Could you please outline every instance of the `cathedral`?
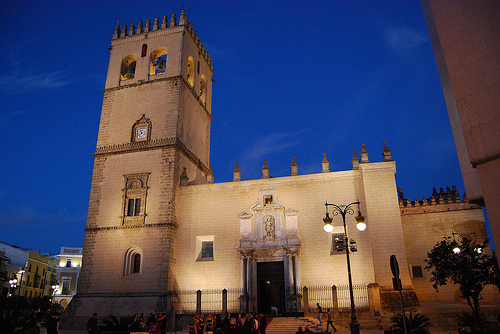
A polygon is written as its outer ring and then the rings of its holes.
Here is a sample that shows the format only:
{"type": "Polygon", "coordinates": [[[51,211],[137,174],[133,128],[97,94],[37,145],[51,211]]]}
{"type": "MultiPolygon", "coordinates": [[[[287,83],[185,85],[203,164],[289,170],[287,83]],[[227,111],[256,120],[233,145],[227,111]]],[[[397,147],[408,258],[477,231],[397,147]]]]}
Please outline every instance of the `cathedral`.
{"type": "MultiPolygon", "coordinates": [[[[399,296],[393,287],[390,257],[395,254],[399,263],[401,281],[408,307],[417,309],[429,302],[460,303],[456,287],[448,286],[437,294],[429,283],[429,274],[424,270],[426,254],[436,242],[453,233],[474,233],[479,241],[486,236],[483,211],[451,191],[436,193],[427,199],[411,201],[399,195],[395,180],[396,164],[387,145],[380,143],[381,161],[370,161],[364,144],[358,156],[354,151],[351,170],[331,172],[326,155],[318,158],[322,173],[300,175],[295,160],[291,161],[291,176],[272,178],[264,160],[261,179],[243,181],[236,163],[233,182],[215,183],[210,164],[210,139],[213,68],[210,56],[183,10],[181,15],[116,27],[112,39],[94,165],[78,293],[61,318],[61,328],[81,328],[93,312],[102,316],[157,312],[167,313],[173,320],[187,313],[259,312],[271,314],[271,306],[283,315],[313,311],[317,302],[338,312],[349,309],[348,280],[346,252],[349,256],[356,306],[371,318],[398,311],[399,296]],[[325,216],[333,219],[329,231],[325,233],[325,216]],[[355,228],[364,218],[365,229],[355,228]]],[[[498,301],[498,294],[485,294],[486,301],[498,301]]]]}

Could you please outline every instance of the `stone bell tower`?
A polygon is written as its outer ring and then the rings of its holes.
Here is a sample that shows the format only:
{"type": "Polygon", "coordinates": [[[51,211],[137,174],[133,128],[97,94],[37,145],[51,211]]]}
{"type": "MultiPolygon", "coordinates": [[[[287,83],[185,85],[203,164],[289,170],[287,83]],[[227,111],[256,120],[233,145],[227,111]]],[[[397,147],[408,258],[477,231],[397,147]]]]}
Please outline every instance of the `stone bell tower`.
{"type": "Polygon", "coordinates": [[[83,261],[78,292],[61,320],[61,328],[79,328],[95,312],[101,315],[128,315],[141,312],[167,312],[167,292],[175,287],[175,260],[174,253],[178,220],[176,216],[176,190],[181,185],[207,183],[207,175],[211,175],[209,168],[212,78],[213,72],[211,59],[183,10],[178,21],[174,13],[169,21],[166,14],[161,22],[158,17],[152,22],[148,19],[145,23],[117,26],[111,41],[110,55],[94,164],[85,237],[83,261]]]}

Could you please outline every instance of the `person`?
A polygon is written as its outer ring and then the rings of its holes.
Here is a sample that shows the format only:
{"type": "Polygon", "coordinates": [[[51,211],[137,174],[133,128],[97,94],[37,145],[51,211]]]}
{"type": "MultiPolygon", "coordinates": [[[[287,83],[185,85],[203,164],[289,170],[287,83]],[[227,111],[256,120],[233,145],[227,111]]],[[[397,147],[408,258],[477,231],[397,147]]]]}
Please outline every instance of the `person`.
{"type": "Polygon", "coordinates": [[[58,334],[57,324],[58,320],[58,315],[57,313],[53,313],[51,317],[48,320],[46,326],[46,330],[47,334],[58,334]]]}
{"type": "Polygon", "coordinates": [[[298,334],[303,334],[304,333],[301,326],[299,326],[298,329],[299,330],[295,333],[298,334]]]}
{"type": "Polygon", "coordinates": [[[198,334],[196,333],[197,327],[197,318],[196,314],[193,314],[191,319],[187,326],[190,334],[198,334]]]}
{"type": "Polygon", "coordinates": [[[203,334],[205,330],[205,322],[204,315],[205,314],[201,313],[198,318],[198,334],[203,334]]]}
{"type": "Polygon", "coordinates": [[[211,313],[209,313],[208,317],[206,319],[206,332],[213,332],[215,323],[211,313]]]}
{"type": "Polygon", "coordinates": [[[140,326],[140,330],[142,331],[146,331],[146,322],[145,315],[146,314],[142,313],[139,320],[140,326]]]}
{"type": "Polygon", "coordinates": [[[241,314],[238,314],[238,315],[235,322],[235,327],[237,333],[241,332],[243,326],[243,322],[241,314]]]}
{"type": "Polygon", "coordinates": [[[327,310],[327,328],[326,330],[328,333],[329,325],[331,325],[335,333],[337,330],[333,324],[333,314],[329,308],[327,310]]]}
{"type": "Polygon", "coordinates": [[[231,318],[231,314],[228,312],[226,317],[223,319],[222,324],[222,331],[227,334],[227,333],[231,333],[232,331],[231,318]]]}
{"type": "Polygon", "coordinates": [[[167,320],[164,314],[163,313],[160,313],[158,314],[157,327],[156,326],[157,333],[166,333],[166,326],[167,320]]]}
{"type": "Polygon", "coordinates": [[[150,315],[147,320],[146,327],[147,325],[147,330],[152,334],[156,331],[156,318],[154,314],[155,313],[150,313],[150,315]]]}
{"type": "Polygon", "coordinates": [[[252,322],[252,334],[258,334],[259,324],[257,319],[257,315],[252,313],[251,312],[252,322]]]}
{"type": "Polygon", "coordinates": [[[89,334],[97,334],[98,330],[98,324],[97,313],[93,313],[93,316],[88,320],[87,325],[87,330],[89,334]]]}
{"type": "Polygon", "coordinates": [[[323,314],[321,306],[320,307],[319,303],[317,303],[318,314],[317,319],[319,320],[320,324],[321,328],[322,326],[322,312],[323,314]]]}
{"type": "Polygon", "coordinates": [[[220,314],[217,314],[216,317],[214,327],[214,332],[217,334],[223,333],[222,332],[223,322],[220,314]]]}
{"type": "Polygon", "coordinates": [[[260,334],[265,334],[267,325],[267,320],[265,316],[261,313],[260,316],[260,321],[259,326],[260,334]]]}

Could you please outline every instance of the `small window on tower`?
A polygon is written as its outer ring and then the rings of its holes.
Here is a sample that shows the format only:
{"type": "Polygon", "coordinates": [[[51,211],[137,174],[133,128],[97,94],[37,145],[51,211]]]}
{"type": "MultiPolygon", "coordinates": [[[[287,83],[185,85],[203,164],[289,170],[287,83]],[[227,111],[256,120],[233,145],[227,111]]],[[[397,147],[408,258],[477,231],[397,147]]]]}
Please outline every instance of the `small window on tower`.
{"type": "Polygon", "coordinates": [[[147,184],[149,176],[149,172],[141,174],[125,175],[125,185],[123,199],[123,208],[122,225],[137,225],[145,223],[146,213],[146,206],[147,184]]]}
{"type": "Polygon", "coordinates": [[[194,85],[194,61],[192,57],[190,56],[188,59],[187,78],[187,80],[191,87],[195,86],[194,85]]]}
{"type": "Polygon", "coordinates": [[[166,68],[167,64],[167,49],[163,47],[161,47],[153,50],[151,53],[149,74],[150,76],[157,75],[165,73],[166,68]]]}
{"type": "Polygon", "coordinates": [[[133,266],[132,273],[140,273],[141,259],[141,254],[137,253],[133,255],[133,266]]]}
{"type": "Polygon", "coordinates": [[[122,61],[121,78],[122,81],[126,80],[133,79],[135,78],[137,57],[135,55],[131,54],[124,57],[122,61]]]}
{"type": "Polygon", "coordinates": [[[207,90],[207,86],[206,79],[204,75],[201,76],[200,87],[200,95],[199,93],[200,98],[203,103],[206,103],[207,90]]]}
{"type": "Polygon", "coordinates": [[[141,198],[136,198],[132,199],[128,199],[128,205],[127,216],[136,216],[140,215],[141,202],[141,198]]]}
{"type": "Polygon", "coordinates": [[[126,250],[124,255],[123,270],[123,275],[126,276],[134,274],[141,274],[142,258],[142,251],[139,247],[133,246],[126,250]]]}
{"type": "Polygon", "coordinates": [[[156,59],[155,74],[158,74],[165,73],[165,71],[167,60],[167,56],[166,54],[161,56],[156,59]]]}
{"type": "Polygon", "coordinates": [[[66,267],[71,267],[72,263],[72,258],[67,258],[66,261],[66,267]]]}

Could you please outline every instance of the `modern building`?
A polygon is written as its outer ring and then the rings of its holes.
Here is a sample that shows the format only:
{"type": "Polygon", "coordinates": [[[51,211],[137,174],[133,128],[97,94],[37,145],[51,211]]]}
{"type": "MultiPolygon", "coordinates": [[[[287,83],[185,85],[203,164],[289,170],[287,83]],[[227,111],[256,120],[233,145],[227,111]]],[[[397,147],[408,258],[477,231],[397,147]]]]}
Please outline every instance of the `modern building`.
{"type": "Polygon", "coordinates": [[[61,247],[61,251],[58,256],[59,260],[57,267],[57,282],[55,285],[55,289],[54,302],[59,304],[65,309],[77,291],[79,276],[82,263],[83,248],[73,247],[61,247]]]}
{"type": "MultiPolygon", "coordinates": [[[[318,158],[319,173],[300,175],[297,161],[291,160],[291,176],[274,178],[264,160],[261,179],[244,181],[236,163],[233,182],[215,183],[210,164],[210,136],[213,71],[211,58],[183,10],[178,20],[176,16],[116,28],[111,42],[110,55],[97,144],[78,290],[61,319],[61,328],[81,328],[92,313],[122,315],[131,315],[135,313],[166,312],[173,317],[188,312],[269,312],[274,305],[283,314],[309,311],[318,301],[337,312],[349,307],[348,278],[346,266],[346,248],[351,251],[350,262],[357,306],[369,316],[378,317],[392,311],[399,294],[393,289],[390,256],[397,255],[405,298],[414,310],[427,300],[459,303],[459,298],[430,293],[417,274],[424,264],[426,250],[418,244],[406,245],[432,230],[429,243],[455,232],[464,234],[475,232],[478,238],[484,236],[484,221],[480,208],[458,198],[400,202],[395,180],[396,164],[387,145],[380,145],[383,161],[370,162],[364,143],[358,156],[354,152],[351,170],[332,172],[326,156],[318,158]],[[325,208],[335,224],[329,234],[324,231],[325,208]],[[357,230],[355,217],[365,216],[366,230],[357,230]],[[345,213],[348,240],[343,242],[344,232],[341,210],[345,213]],[[470,214],[463,225],[459,212],[470,214]]],[[[498,295],[487,297],[498,302],[498,295]]]]}
{"type": "Polygon", "coordinates": [[[422,6],[434,53],[452,128],[467,195],[470,201],[486,207],[494,244],[500,248],[500,68],[500,2],[495,0],[477,1],[453,1],[421,0],[422,6]]]}

